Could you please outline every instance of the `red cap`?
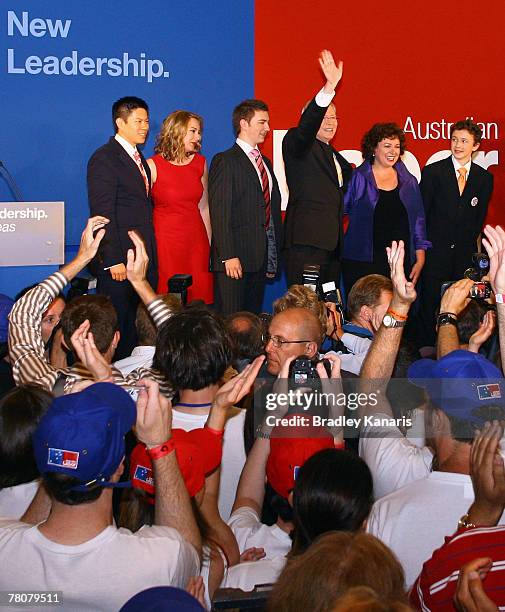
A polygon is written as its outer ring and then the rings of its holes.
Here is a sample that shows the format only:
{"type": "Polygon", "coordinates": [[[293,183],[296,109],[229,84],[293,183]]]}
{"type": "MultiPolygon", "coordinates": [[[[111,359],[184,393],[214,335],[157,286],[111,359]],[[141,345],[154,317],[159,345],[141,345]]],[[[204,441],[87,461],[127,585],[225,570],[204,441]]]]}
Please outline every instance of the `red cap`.
{"type": "Polygon", "coordinates": [[[270,438],[270,452],[267,463],[266,470],[268,482],[278,494],[287,499],[294,486],[297,469],[303,465],[312,455],[323,449],[335,447],[333,438],[324,427],[306,426],[295,427],[291,426],[285,427],[279,426],[272,430],[270,438]]]}
{"type": "MultiPolygon", "coordinates": [[[[205,427],[187,432],[181,429],[172,429],[172,435],[175,445],[176,457],[187,489],[190,497],[195,496],[203,487],[206,474],[210,473],[220,465],[222,454],[222,432],[218,433],[205,427]]],[[[139,443],[132,451],[130,461],[130,476],[133,487],[141,488],[151,495],[155,494],[155,489],[153,475],[152,462],[143,443],[139,443]]]]}

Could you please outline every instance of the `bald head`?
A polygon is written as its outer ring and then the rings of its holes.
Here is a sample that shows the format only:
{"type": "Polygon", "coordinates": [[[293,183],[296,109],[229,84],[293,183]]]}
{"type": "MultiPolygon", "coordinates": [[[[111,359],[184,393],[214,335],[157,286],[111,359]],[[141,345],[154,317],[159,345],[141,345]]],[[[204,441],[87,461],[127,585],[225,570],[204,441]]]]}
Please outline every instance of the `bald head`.
{"type": "Polygon", "coordinates": [[[324,334],[321,323],[314,313],[304,308],[290,308],[275,315],[272,320],[269,327],[269,333],[271,337],[276,338],[281,342],[277,348],[272,340],[268,342],[265,349],[267,354],[267,369],[272,374],[278,374],[287,358],[292,357],[304,356],[312,358],[317,354],[318,348],[322,341],[324,334]]]}

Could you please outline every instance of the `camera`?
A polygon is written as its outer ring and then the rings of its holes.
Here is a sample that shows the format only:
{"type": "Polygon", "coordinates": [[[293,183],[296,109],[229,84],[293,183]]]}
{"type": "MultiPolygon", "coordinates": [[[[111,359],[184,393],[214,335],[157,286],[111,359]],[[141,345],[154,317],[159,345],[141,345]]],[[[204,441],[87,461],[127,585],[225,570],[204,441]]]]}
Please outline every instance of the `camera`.
{"type": "Polygon", "coordinates": [[[298,357],[290,364],[289,377],[294,383],[296,387],[307,386],[310,380],[319,380],[320,378],[315,365],[322,362],[328,375],[329,378],[331,374],[331,362],[326,359],[319,360],[317,359],[311,359],[307,357],[298,357]]]}
{"type": "Polygon", "coordinates": [[[474,253],[472,256],[472,266],[465,271],[464,276],[479,283],[484,276],[488,274],[490,264],[489,260],[489,256],[485,253],[474,253]]]}
{"type": "Polygon", "coordinates": [[[336,287],[336,283],[334,281],[330,281],[322,284],[322,301],[334,303],[339,314],[341,319],[342,324],[346,322],[345,315],[345,311],[343,305],[341,294],[340,290],[336,287]]]}
{"type": "Polygon", "coordinates": [[[187,290],[192,284],[192,275],[188,274],[176,274],[168,279],[168,292],[171,294],[175,294],[179,296],[181,301],[182,305],[187,305],[187,290]]]}

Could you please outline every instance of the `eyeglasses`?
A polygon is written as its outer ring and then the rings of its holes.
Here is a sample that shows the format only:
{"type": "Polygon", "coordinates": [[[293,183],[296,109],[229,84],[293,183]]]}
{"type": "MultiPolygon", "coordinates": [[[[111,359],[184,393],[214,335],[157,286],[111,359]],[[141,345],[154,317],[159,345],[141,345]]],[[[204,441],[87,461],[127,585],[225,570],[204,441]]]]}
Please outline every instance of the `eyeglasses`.
{"type": "Polygon", "coordinates": [[[299,343],[303,343],[312,342],[309,340],[301,340],[289,341],[283,340],[277,336],[275,335],[271,335],[267,334],[265,337],[265,346],[270,341],[271,341],[274,347],[277,348],[281,348],[283,344],[299,343]]]}

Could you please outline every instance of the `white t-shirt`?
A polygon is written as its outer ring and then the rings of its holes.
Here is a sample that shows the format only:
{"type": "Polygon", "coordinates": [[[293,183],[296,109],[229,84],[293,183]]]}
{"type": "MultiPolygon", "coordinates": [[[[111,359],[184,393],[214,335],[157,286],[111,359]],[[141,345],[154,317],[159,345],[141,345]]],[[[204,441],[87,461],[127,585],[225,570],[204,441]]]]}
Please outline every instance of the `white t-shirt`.
{"type": "MultiPolygon", "coordinates": [[[[0,520],[0,590],[19,591],[63,591],[63,604],[60,609],[86,612],[119,610],[124,603],[139,591],[156,586],[173,586],[185,588],[188,577],[199,574],[200,564],[196,551],[175,529],[160,526],[144,527],[134,534],[127,530],[109,526],[94,538],[80,545],[69,546],[56,543],[46,538],[36,526],[18,522],[0,520]]],[[[53,606],[37,606],[38,610],[55,611],[53,606]]]]}
{"type": "MultiPolygon", "coordinates": [[[[398,428],[394,426],[379,427],[374,425],[365,425],[360,432],[359,447],[359,455],[367,464],[372,474],[374,486],[374,496],[376,500],[414,481],[429,476],[433,459],[433,455],[430,449],[425,446],[421,447],[416,444],[414,439],[406,438],[398,428]]],[[[372,416],[378,419],[391,419],[391,415],[379,413],[372,416]]],[[[411,435],[424,436],[424,432],[418,434],[414,431],[411,435]]]]}
{"type": "Polygon", "coordinates": [[[39,481],[36,480],[31,482],[11,487],[0,489],[0,518],[6,518],[19,519],[26,511],[38,489],[39,481]]]}
{"type": "MultiPolygon", "coordinates": [[[[234,501],[239,479],[246,459],[244,444],[244,432],[245,410],[234,408],[232,414],[226,423],[224,431],[219,494],[218,506],[221,517],[225,522],[229,519],[234,501]]],[[[173,411],[172,424],[173,428],[179,428],[188,431],[204,427],[208,418],[208,414],[189,414],[178,411],[175,407],[173,411]]]]}
{"type": "Polygon", "coordinates": [[[249,548],[256,547],[263,548],[266,554],[265,558],[270,559],[280,556],[286,555],[291,549],[292,541],[288,534],[284,531],[276,524],[269,526],[262,523],[258,515],[252,507],[244,506],[235,510],[228,521],[228,524],[236,538],[240,553],[249,548]]]}
{"type": "Polygon", "coordinates": [[[226,576],[221,585],[222,588],[239,588],[245,591],[252,591],[256,585],[265,584],[272,584],[276,582],[286,563],[286,556],[279,556],[272,559],[265,559],[250,562],[240,563],[229,568],[226,576]]]}
{"type": "MultiPolygon", "coordinates": [[[[409,588],[419,575],[423,565],[444,542],[444,538],[454,533],[458,526],[458,521],[467,511],[474,498],[470,475],[446,472],[432,472],[425,478],[416,481],[375,502],[368,520],[367,531],[380,539],[391,548],[400,561],[405,571],[406,584],[409,588]]],[[[500,520],[501,525],[504,520],[503,515],[500,520]]]]}
{"type": "Polygon", "coordinates": [[[328,352],[336,355],[340,358],[341,364],[341,368],[346,371],[354,374],[359,375],[363,362],[372,343],[371,338],[365,338],[346,332],[342,335],[341,340],[345,347],[348,349],[349,353],[344,353],[332,351],[328,352]]]}
{"type": "Polygon", "coordinates": [[[117,361],[113,365],[125,376],[137,368],[151,368],[155,350],[155,346],[145,346],[141,345],[134,348],[130,356],[117,361]]]}

